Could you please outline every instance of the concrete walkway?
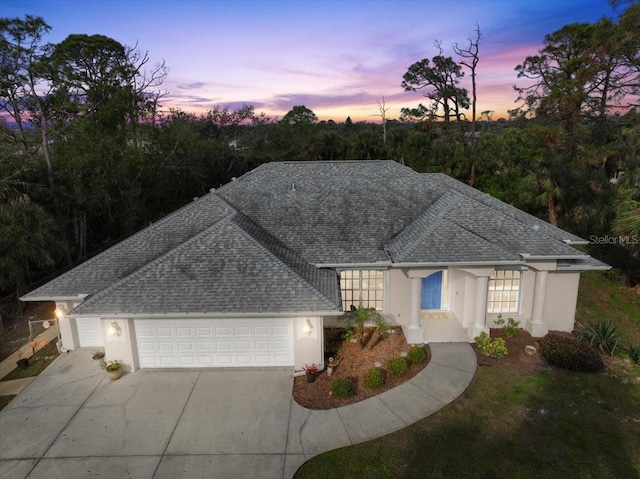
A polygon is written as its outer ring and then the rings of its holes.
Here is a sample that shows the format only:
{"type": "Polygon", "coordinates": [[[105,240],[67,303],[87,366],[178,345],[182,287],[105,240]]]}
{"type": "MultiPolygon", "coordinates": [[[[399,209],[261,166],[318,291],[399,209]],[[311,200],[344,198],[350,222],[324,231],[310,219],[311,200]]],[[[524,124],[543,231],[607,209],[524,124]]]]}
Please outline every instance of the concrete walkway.
{"type": "Polygon", "coordinates": [[[164,478],[184,477],[289,479],[306,460],[320,453],[387,435],[426,417],[457,398],[471,382],[476,368],[475,354],[468,343],[432,343],[432,360],[421,373],[398,387],[356,404],[325,411],[308,410],[296,404],[291,395],[292,375],[290,370],[191,370],[141,371],[124,375],[119,381],[110,381],[91,359],[91,351],[79,350],[59,356],[42,374],[33,380],[0,414],[0,477],[8,479],[109,477],[164,478]]]}

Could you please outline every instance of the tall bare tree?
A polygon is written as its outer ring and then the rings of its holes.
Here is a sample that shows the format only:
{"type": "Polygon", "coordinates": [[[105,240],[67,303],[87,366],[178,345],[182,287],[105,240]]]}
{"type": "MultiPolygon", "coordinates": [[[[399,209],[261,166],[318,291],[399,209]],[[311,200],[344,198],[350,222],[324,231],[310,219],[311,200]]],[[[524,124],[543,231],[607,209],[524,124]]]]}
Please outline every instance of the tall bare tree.
{"type": "Polygon", "coordinates": [[[386,106],[385,99],[383,95],[381,102],[377,101],[379,113],[370,116],[377,116],[381,118],[382,125],[383,129],[383,134],[382,136],[383,140],[383,144],[387,145],[386,144],[387,138],[387,122],[386,113],[390,108],[386,106]]]}
{"type": "Polygon", "coordinates": [[[473,143],[475,136],[476,110],[477,99],[476,80],[476,71],[479,60],[479,45],[482,37],[479,25],[476,22],[476,34],[475,39],[468,39],[469,44],[467,48],[461,48],[456,42],[453,47],[454,51],[461,59],[460,59],[459,63],[469,68],[471,74],[472,88],[472,94],[471,103],[472,109],[471,132],[471,142],[473,143]]]}

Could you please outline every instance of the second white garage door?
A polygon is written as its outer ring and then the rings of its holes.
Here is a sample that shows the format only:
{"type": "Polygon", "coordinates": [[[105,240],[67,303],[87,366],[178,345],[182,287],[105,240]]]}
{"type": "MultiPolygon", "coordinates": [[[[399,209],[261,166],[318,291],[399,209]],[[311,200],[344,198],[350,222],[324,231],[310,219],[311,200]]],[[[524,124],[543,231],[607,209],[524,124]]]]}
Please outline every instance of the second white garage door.
{"type": "Polygon", "coordinates": [[[78,336],[79,347],[95,347],[102,346],[104,343],[101,327],[101,323],[100,318],[76,318],[76,324],[78,336]]]}
{"type": "Polygon", "coordinates": [[[261,319],[207,319],[135,320],[135,329],[141,368],[173,368],[293,366],[293,320],[289,318],[261,319]]]}

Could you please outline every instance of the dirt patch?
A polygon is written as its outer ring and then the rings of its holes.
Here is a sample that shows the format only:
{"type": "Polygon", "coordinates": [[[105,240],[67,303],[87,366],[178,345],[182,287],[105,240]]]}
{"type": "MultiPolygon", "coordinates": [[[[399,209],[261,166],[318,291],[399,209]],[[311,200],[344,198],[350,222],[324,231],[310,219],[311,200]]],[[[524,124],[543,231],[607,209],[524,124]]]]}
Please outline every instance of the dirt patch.
{"type": "Polygon", "coordinates": [[[408,351],[409,347],[400,327],[396,327],[385,338],[370,350],[363,349],[358,344],[343,340],[340,336],[345,330],[337,329],[325,329],[327,360],[329,356],[339,357],[339,364],[330,377],[326,369],[317,375],[315,382],[307,384],[307,378],[303,376],[295,378],[293,386],[293,398],[301,405],[310,409],[329,409],[355,403],[376,395],[399,385],[415,376],[428,364],[428,360],[422,364],[410,366],[408,372],[405,376],[398,378],[386,374],[386,382],[382,387],[374,389],[366,388],[363,383],[365,373],[376,366],[376,362],[380,364],[383,372],[386,368],[386,362],[391,358],[400,356],[408,351]],[[355,383],[356,394],[347,398],[339,398],[331,395],[331,383],[338,378],[349,378],[355,383]]]}
{"type": "Polygon", "coordinates": [[[505,335],[503,329],[491,329],[490,334],[491,338],[504,338],[508,351],[508,355],[502,358],[493,358],[485,356],[479,353],[475,344],[472,345],[475,350],[479,367],[487,366],[498,367],[502,370],[510,372],[517,372],[526,373],[535,371],[545,364],[539,352],[538,338],[533,338],[526,330],[520,329],[518,335],[514,338],[509,338],[505,335]],[[525,346],[532,346],[536,349],[536,353],[530,356],[525,353],[525,346]]]}

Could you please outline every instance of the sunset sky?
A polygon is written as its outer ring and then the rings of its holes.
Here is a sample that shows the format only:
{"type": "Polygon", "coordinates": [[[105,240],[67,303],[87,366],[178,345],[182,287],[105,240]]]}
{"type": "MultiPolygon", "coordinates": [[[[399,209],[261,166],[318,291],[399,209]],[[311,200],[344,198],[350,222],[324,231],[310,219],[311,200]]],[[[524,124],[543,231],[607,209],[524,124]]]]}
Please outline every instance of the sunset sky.
{"type": "MultiPolygon", "coordinates": [[[[514,108],[516,95],[511,86],[525,82],[516,78],[514,67],[539,49],[544,36],[569,23],[595,21],[603,16],[617,18],[623,9],[614,10],[606,0],[481,0],[457,1],[423,0],[390,1],[308,0],[271,1],[265,0],[167,0],[163,1],[109,0],[3,0],[0,6],[0,17],[22,17],[27,14],[41,16],[53,28],[46,41],[59,42],[72,33],[101,34],[148,51],[153,63],[164,59],[171,71],[162,88],[168,92],[161,103],[164,110],[176,108],[201,114],[216,105],[225,105],[235,108],[245,103],[270,116],[281,117],[295,105],[304,105],[313,110],[320,119],[341,122],[349,115],[355,121],[379,121],[377,102],[385,98],[389,118],[399,118],[401,107],[416,106],[422,99],[422,92],[404,92],[401,86],[402,76],[412,63],[438,54],[433,40],[441,40],[446,55],[455,57],[451,47],[454,41],[465,47],[478,22],[482,33],[478,71],[478,111],[495,110],[495,118],[506,116],[506,110],[514,108]]],[[[467,73],[463,84],[470,87],[470,79],[467,73]]]]}

